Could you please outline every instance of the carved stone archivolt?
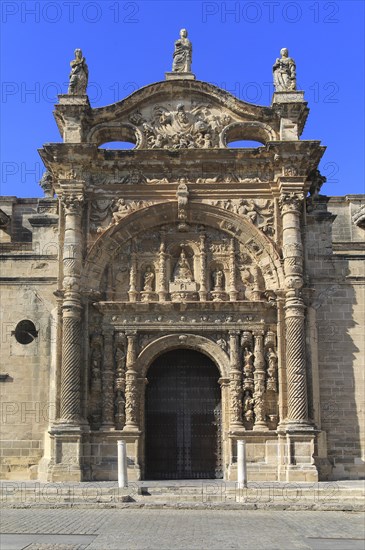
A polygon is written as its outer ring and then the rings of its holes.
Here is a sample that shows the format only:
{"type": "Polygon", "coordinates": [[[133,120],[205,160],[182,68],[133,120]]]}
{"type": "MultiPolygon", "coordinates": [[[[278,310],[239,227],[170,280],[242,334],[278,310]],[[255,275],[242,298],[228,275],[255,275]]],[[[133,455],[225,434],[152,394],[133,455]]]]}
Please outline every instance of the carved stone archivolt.
{"type": "Polygon", "coordinates": [[[220,208],[233,212],[246,218],[265,234],[269,236],[273,236],[275,232],[274,227],[274,218],[273,201],[262,199],[229,199],[225,200],[210,200],[209,203],[220,208]]]}
{"type": "Polygon", "coordinates": [[[156,201],[136,200],[124,199],[122,196],[121,198],[109,200],[97,200],[93,201],[90,216],[90,229],[92,233],[101,233],[112,225],[117,224],[128,215],[136,211],[147,207],[156,203],[156,201]]]}

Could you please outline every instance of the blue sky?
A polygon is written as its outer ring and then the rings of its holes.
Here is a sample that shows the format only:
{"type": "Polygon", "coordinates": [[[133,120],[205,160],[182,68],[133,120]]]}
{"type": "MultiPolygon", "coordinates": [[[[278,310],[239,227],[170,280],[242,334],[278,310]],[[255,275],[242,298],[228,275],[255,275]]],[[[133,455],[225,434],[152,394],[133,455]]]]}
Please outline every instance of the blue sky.
{"type": "Polygon", "coordinates": [[[272,93],[272,66],[282,47],[288,47],[290,54],[296,61],[299,88],[304,90],[311,112],[301,139],[318,139],[328,148],[319,167],[328,180],[321,192],[330,195],[364,193],[364,1],[282,1],[277,0],[220,2],[214,1],[129,1],[107,0],[100,2],[77,0],[11,1],[1,0],[1,37],[2,92],[1,97],[1,194],[27,197],[43,195],[37,182],[44,169],[37,151],[46,142],[62,141],[52,114],[57,94],[67,92],[69,65],[75,48],[81,48],[87,60],[90,76],[89,95],[92,106],[102,106],[122,99],[140,87],[164,79],[164,72],[171,70],[173,45],[182,27],[187,28],[193,45],[193,71],[199,80],[211,82],[226,89],[243,100],[262,105],[270,105],[272,93]]]}

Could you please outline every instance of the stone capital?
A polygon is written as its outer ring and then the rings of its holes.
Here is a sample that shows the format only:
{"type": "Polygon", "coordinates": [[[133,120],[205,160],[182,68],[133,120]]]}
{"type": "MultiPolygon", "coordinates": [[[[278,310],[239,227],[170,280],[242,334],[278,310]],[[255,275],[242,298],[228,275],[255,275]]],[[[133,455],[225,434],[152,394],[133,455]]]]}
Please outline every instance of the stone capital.
{"type": "Polygon", "coordinates": [[[279,206],[281,210],[282,214],[288,213],[289,212],[297,214],[300,214],[304,200],[304,196],[302,192],[295,192],[282,192],[279,199],[279,206]]]}
{"type": "Polygon", "coordinates": [[[61,202],[64,208],[66,216],[71,215],[77,215],[81,213],[82,208],[84,201],[84,195],[81,193],[63,193],[61,197],[61,202]]]}

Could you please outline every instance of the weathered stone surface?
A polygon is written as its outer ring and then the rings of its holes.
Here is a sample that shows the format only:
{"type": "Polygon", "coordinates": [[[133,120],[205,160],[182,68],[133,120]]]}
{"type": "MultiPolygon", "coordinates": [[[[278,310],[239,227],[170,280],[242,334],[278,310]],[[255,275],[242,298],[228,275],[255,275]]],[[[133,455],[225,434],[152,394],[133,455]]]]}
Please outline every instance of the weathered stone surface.
{"type": "MultiPolygon", "coordinates": [[[[2,475],[10,479],[19,476],[54,481],[113,480],[117,478],[116,441],[126,439],[130,480],[139,480],[145,476],[146,392],[149,368],[156,358],[169,351],[194,350],[208,356],[216,366],[221,400],[214,425],[219,437],[217,468],[228,481],[237,479],[237,440],[245,438],[251,480],[306,481],[364,477],[363,368],[364,282],[362,213],[365,201],[363,196],[323,197],[318,193],[323,180],[317,167],[325,148],[316,141],[299,141],[308,111],[301,92],[295,92],[293,64],[285,61],[291,80],[284,90],[275,92],[272,107],[251,106],[207,83],[178,79],[153,84],[110,106],[92,110],[84,89],[61,96],[55,114],[64,142],[46,144],[40,153],[48,171],[41,182],[46,198],[38,200],[4,197],[1,202],[2,310],[4,375],[1,379],[3,448],[2,475]],[[108,151],[98,147],[110,140],[127,140],[137,144],[134,151],[108,151]],[[264,145],[257,149],[228,149],[229,142],[241,139],[258,140],[264,145]],[[23,319],[35,325],[22,342],[16,328],[23,319]]],[[[176,76],[191,62],[189,49],[176,56],[176,76]]]]}

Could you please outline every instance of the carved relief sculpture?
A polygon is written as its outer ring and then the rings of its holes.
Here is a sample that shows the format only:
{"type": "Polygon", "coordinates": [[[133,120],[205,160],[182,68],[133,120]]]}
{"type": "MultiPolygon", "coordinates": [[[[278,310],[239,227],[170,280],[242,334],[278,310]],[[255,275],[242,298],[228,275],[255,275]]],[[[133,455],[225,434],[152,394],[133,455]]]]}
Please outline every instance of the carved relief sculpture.
{"type": "Polygon", "coordinates": [[[147,302],[155,299],[154,287],[155,281],[155,274],[151,266],[147,266],[145,273],[144,271],[143,280],[143,289],[141,292],[141,300],[147,302]]]}
{"type": "Polygon", "coordinates": [[[116,429],[123,429],[125,422],[125,388],[126,380],[125,382],[126,366],[126,356],[123,347],[119,344],[116,351],[116,367],[115,390],[115,421],[116,429]]]}
{"type": "Polygon", "coordinates": [[[244,396],[243,400],[244,404],[243,408],[244,410],[244,417],[247,423],[253,423],[254,419],[254,399],[252,398],[252,394],[251,390],[246,389],[244,392],[244,396]]]}
{"type": "Polygon", "coordinates": [[[182,223],[179,226],[179,230],[184,230],[188,227],[186,226],[187,214],[187,209],[189,193],[186,183],[183,180],[178,186],[176,196],[177,194],[178,210],[178,220],[182,223]]]}
{"type": "Polygon", "coordinates": [[[254,387],[254,380],[253,375],[254,367],[253,362],[254,356],[252,352],[246,347],[243,352],[244,360],[244,365],[243,369],[244,377],[244,389],[253,391],[254,387]]]}
{"type": "Polygon", "coordinates": [[[219,135],[223,128],[229,124],[231,119],[229,115],[224,114],[217,108],[202,104],[196,104],[192,102],[190,107],[180,102],[175,105],[171,105],[168,109],[166,106],[156,105],[152,113],[146,113],[145,117],[139,112],[135,112],[129,116],[129,120],[138,127],[143,137],[143,147],[149,149],[161,148],[166,149],[187,149],[219,147],[219,135]]]}
{"type": "Polygon", "coordinates": [[[198,296],[197,291],[197,284],[194,280],[193,276],[185,251],[182,246],[180,255],[173,272],[173,280],[170,284],[170,292],[172,301],[197,300],[198,296]]]}
{"type": "Polygon", "coordinates": [[[267,379],[267,389],[276,392],[277,390],[277,374],[278,362],[277,355],[274,350],[270,346],[267,353],[267,362],[268,366],[267,371],[268,378],[267,379]]]}

